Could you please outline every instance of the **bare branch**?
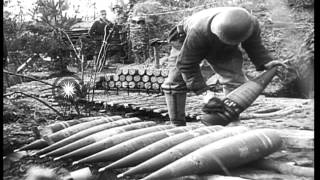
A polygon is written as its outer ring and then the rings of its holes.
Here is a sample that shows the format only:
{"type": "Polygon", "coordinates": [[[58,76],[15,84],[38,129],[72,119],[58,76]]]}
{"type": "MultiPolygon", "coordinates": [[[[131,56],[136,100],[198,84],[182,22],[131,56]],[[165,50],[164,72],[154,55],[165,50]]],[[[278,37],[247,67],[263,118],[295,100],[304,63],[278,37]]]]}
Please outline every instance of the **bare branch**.
{"type": "Polygon", "coordinates": [[[2,95],[6,97],[7,96],[8,96],[18,93],[34,99],[40,102],[46,106],[51,109],[58,115],[63,118],[65,118],[63,114],[62,114],[57,110],[50,105],[44,101],[38,98],[28,94],[27,94],[23,92],[18,91],[10,93],[2,95]]]}
{"type": "Polygon", "coordinates": [[[31,79],[35,81],[36,81],[49,85],[53,87],[56,87],[54,85],[49,83],[35,78],[28,76],[20,74],[10,72],[6,70],[3,70],[3,72],[7,74],[12,75],[23,77],[31,79]]]}

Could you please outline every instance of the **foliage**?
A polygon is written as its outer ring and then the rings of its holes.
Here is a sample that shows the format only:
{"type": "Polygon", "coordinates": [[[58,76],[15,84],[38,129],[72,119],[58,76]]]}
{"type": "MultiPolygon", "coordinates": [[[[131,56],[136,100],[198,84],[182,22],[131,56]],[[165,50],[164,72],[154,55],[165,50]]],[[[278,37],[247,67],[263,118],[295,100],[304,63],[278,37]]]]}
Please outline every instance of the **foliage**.
{"type": "Polygon", "coordinates": [[[150,39],[154,38],[158,38],[163,39],[167,38],[169,30],[175,26],[179,22],[184,18],[189,16],[198,11],[208,8],[212,7],[231,6],[236,6],[238,5],[248,7],[259,4],[261,0],[257,1],[257,3],[249,3],[246,1],[241,0],[223,1],[201,0],[174,0],[176,1],[168,0],[146,0],[144,1],[140,1],[136,3],[133,9],[133,15],[142,15],[146,17],[150,31],[150,39]]]}
{"type": "Polygon", "coordinates": [[[34,9],[35,13],[36,13],[41,15],[39,20],[38,18],[37,21],[43,24],[51,26],[55,28],[60,28],[67,29],[71,26],[77,22],[77,18],[69,18],[67,15],[66,11],[69,8],[67,0],[57,0],[59,1],[51,0],[37,0],[36,5],[38,6],[34,9]]]}
{"type": "Polygon", "coordinates": [[[167,15],[165,14],[161,15],[157,15],[158,13],[162,13],[167,11],[171,9],[175,11],[176,8],[161,4],[162,3],[152,0],[146,0],[148,1],[137,3],[133,8],[133,16],[145,16],[148,24],[149,32],[149,39],[156,38],[166,38],[168,30],[174,26],[180,19],[180,17],[178,16],[167,15]]]}
{"type": "Polygon", "coordinates": [[[296,70],[298,74],[297,84],[301,90],[302,96],[306,98],[313,98],[314,96],[314,44],[314,30],[310,30],[310,32],[308,32],[303,44],[301,46],[296,57],[293,59],[293,63],[292,64],[296,70]]]}
{"type": "Polygon", "coordinates": [[[33,9],[29,12],[34,15],[32,21],[21,21],[17,18],[17,15],[12,17],[9,11],[4,12],[7,14],[4,19],[4,32],[9,52],[22,52],[30,56],[33,54],[45,54],[53,59],[54,64],[53,67],[58,66],[57,69],[65,70],[66,62],[70,55],[70,44],[62,40],[62,36],[65,36],[60,30],[67,29],[74,24],[79,20],[75,17],[70,18],[65,11],[69,9],[67,0],[37,0],[37,1],[33,9]]]}
{"type": "MultiPolygon", "coordinates": [[[[313,51],[301,47],[301,52],[297,51],[306,40],[314,27],[314,21],[313,12],[314,0],[283,0],[279,1],[273,0],[230,0],[226,1],[222,0],[174,0],[141,0],[134,6],[135,14],[143,14],[147,19],[148,25],[150,29],[150,39],[155,38],[166,39],[171,28],[185,17],[204,9],[211,7],[234,6],[239,6],[245,8],[252,14],[258,18],[261,29],[261,34],[263,43],[270,53],[274,58],[283,61],[297,59],[301,61],[293,61],[293,68],[300,74],[299,78],[308,83],[299,83],[307,89],[312,89],[313,75],[313,51]]],[[[291,90],[286,92],[285,95],[292,95],[298,88],[291,88],[286,84],[296,84],[291,82],[296,78],[291,71],[282,71],[281,75],[285,78],[280,80],[276,77],[270,86],[271,91],[277,91],[282,88],[291,90]]],[[[244,67],[249,78],[255,77],[258,73],[245,52],[243,50],[245,62],[244,67]]],[[[170,45],[161,46],[160,53],[161,56],[169,52],[170,45]]],[[[309,46],[313,48],[313,43],[309,46]]],[[[308,39],[314,39],[312,37],[308,39]]]]}
{"type": "Polygon", "coordinates": [[[313,10],[314,6],[314,0],[287,0],[289,5],[296,8],[301,8],[299,7],[306,8],[312,8],[313,10]]]}

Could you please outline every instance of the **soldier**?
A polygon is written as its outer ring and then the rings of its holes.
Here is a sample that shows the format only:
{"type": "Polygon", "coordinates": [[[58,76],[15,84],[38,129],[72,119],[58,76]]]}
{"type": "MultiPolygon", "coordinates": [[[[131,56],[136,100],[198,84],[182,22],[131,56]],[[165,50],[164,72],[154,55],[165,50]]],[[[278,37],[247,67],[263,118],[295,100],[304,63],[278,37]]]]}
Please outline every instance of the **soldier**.
{"type": "Polygon", "coordinates": [[[130,27],[130,39],[132,55],[133,55],[136,63],[142,63],[146,61],[148,57],[148,45],[149,39],[148,32],[148,28],[147,26],[145,17],[139,16],[134,16],[131,18],[130,27]]]}
{"type": "Polygon", "coordinates": [[[128,18],[127,14],[124,12],[123,7],[122,7],[119,5],[115,5],[112,9],[116,16],[115,21],[115,23],[121,25],[126,23],[128,18]]]}
{"type": "MultiPolygon", "coordinates": [[[[240,44],[246,52],[258,71],[266,70],[278,65],[285,65],[279,61],[275,60],[269,55],[267,50],[263,45],[261,40],[260,33],[261,32],[257,18],[251,15],[247,10],[237,7],[219,7],[217,8],[212,8],[201,11],[184,20],[175,28],[170,33],[169,41],[181,41],[182,45],[176,61],[176,65],[170,72],[168,77],[162,86],[165,93],[171,123],[178,126],[185,125],[185,111],[186,95],[187,91],[191,91],[198,95],[206,92],[210,92],[208,87],[203,78],[199,66],[203,59],[206,59],[216,73],[220,75],[219,81],[223,84],[223,88],[225,95],[248,80],[242,70],[243,57],[239,48],[240,44]]],[[[206,101],[207,105],[211,103],[208,98],[206,101]]]]}
{"type": "Polygon", "coordinates": [[[105,32],[105,28],[107,25],[107,30],[109,30],[112,25],[112,24],[109,20],[108,21],[106,17],[107,15],[106,10],[102,10],[101,9],[100,14],[101,17],[95,21],[89,30],[88,35],[96,41],[96,45],[94,55],[95,56],[94,58],[95,60],[98,56],[103,40],[105,32]]]}
{"type": "Polygon", "coordinates": [[[122,61],[124,63],[128,62],[128,51],[127,34],[128,28],[127,21],[128,17],[121,6],[116,4],[117,5],[114,5],[112,9],[116,16],[115,21],[114,19],[115,27],[115,32],[113,38],[113,45],[115,50],[117,50],[120,57],[119,57],[122,61]]]}

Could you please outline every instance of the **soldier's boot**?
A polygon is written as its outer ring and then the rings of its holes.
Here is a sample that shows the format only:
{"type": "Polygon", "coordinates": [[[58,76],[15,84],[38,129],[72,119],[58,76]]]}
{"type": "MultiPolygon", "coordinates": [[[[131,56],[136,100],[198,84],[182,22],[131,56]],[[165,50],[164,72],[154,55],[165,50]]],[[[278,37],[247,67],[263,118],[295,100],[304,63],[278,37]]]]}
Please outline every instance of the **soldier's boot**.
{"type": "Polygon", "coordinates": [[[172,124],[176,126],[184,126],[186,125],[185,112],[186,96],[186,92],[165,92],[165,96],[168,110],[169,116],[171,123],[172,124]]]}

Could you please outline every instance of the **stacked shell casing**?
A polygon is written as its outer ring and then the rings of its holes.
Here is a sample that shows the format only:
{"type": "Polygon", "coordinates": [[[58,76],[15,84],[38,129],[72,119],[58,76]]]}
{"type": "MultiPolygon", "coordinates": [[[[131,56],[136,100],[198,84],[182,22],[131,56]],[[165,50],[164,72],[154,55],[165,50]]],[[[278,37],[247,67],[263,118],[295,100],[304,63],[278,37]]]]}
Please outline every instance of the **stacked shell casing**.
{"type": "Polygon", "coordinates": [[[151,92],[158,93],[162,92],[161,86],[165,79],[168,75],[168,69],[151,69],[153,68],[148,69],[140,68],[141,69],[129,68],[124,68],[117,70],[116,74],[106,74],[105,77],[105,81],[104,88],[108,90],[119,90],[142,91],[146,91],[151,92]]]}
{"type": "Polygon", "coordinates": [[[36,155],[43,157],[50,156],[57,160],[71,159],[76,164],[85,163],[112,162],[107,166],[99,169],[100,172],[112,169],[132,167],[118,176],[131,176],[139,174],[146,174],[145,179],[168,179],[183,176],[197,174],[212,174],[225,171],[231,168],[235,168],[245,164],[262,158],[276,151],[280,148],[282,142],[281,138],[276,131],[269,129],[259,129],[251,130],[242,126],[229,127],[217,126],[207,126],[191,123],[186,126],[178,127],[156,123],[152,121],[144,121],[136,117],[128,118],[124,118],[120,116],[99,116],[99,117],[75,120],[68,121],[48,126],[45,134],[43,138],[23,147],[17,150],[23,150],[38,149],[36,155]]]}

